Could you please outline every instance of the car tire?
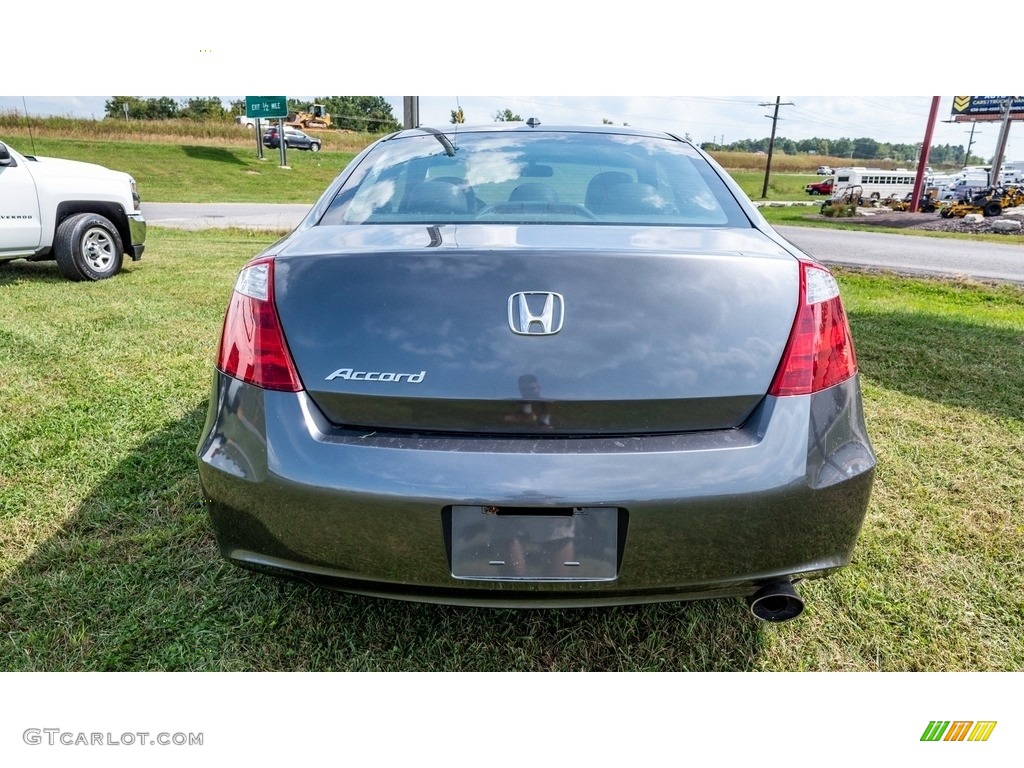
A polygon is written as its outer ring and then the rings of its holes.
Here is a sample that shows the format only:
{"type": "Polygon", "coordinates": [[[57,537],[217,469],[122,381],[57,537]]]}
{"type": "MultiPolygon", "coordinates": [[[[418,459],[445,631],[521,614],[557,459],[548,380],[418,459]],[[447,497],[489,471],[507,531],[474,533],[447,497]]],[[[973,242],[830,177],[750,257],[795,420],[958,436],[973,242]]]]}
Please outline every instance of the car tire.
{"type": "Polygon", "coordinates": [[[310,151],[314,152],[318,152],[320,149],[320,144],[315,142],[310,144],[310,151]]]}
{"type": "Polygon", "coordinates": [[[811,190],[810,193],[813,196],[817,196],[821,194],[822,193],[818,190],[811,190]]]}
{"type": "Polygon", "coordinates": [[[60,272],[65,278],[75,281],[94,281],[109,278],[121,271],[123,260],[123,245],[117,229],[106,217],[93,213],[79,213],[71,216],[61,222],[57,229],[54,241],[54,255],[60,272]]]}

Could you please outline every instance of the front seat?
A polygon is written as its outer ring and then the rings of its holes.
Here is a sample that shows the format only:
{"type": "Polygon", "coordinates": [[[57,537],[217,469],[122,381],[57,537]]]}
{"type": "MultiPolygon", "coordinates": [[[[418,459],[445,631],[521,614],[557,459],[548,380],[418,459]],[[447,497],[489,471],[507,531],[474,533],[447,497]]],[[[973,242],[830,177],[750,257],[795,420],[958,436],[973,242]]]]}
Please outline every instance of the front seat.
{"type": "Polygon", "coordinates": [[[466,196],[468,205],[470,211],[478,211],[486,207],[485,203],[476,197],[474,189],[463,179],[455,176],[446,176],[432,179],[432,181],[448,182],[453,184],[463,191],[466,196]]]}
{"type": "Polygon", "coordinates": [[[558,203],[558,195],[556,190],[547,184],[536,182],[528,182],[519,185],[513,189],[508,199],[509,202],[537,202],[558,203]]]}
{"type": "Polygon", "coordinates": [[[456,185],[447,181],[427,181],[415,185],[406,192],[399,208],[399,213],[424,214],[453,214],[468,213],[469,206],[466,194],[456,185]]]}
{"type": "Polygon", "coordinates": [[[609,196],[609,190],[613,187],[633,183],[634,179],[627,173],[619,171],[607,171],[596,174],[589,182],[585,197],[585,207],[595,214],[607,213],[612,211],[612,202],[609,196]]]}
{"type": "Polygon", "coordinates": [[[626,215],[652,215],[665,214],[671,212],[668,204],[658,193],[657,189],[651,185],[642,183],[617,184],[608,189],[609,206],[616,212],[626,215]]]}

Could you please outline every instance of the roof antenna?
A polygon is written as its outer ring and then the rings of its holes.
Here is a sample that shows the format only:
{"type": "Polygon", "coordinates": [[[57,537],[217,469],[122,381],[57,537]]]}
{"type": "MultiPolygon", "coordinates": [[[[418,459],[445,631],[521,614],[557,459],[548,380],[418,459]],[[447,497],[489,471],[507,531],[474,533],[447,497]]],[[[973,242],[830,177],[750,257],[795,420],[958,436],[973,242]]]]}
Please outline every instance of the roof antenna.
{"type": "Polygon", "coordinates": [[[23,105],[25,114],[26,122],[28,126],[33,155],[35,155],[36,151],[34,145],[34,136],[32,130],[32,126],[31,121],[29,117],[26,100],[23,95],[23,105]]]}

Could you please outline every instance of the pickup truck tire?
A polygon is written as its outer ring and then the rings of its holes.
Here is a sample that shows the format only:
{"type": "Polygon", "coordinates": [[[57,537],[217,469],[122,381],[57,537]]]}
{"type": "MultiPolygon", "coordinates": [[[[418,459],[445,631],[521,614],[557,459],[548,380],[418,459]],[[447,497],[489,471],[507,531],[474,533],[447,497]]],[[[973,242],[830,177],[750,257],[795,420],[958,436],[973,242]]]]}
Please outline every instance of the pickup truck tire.
{"type": "Polygon", "coordinates": [[[65,278],[75,281],[96,281],[114,276],[121,270],[123,259],[123,245],[116,228],[106,217],[92,213],[80,213],[68,217],[58,226],[54,241],[54,255],[60,272],[65,278]]]}

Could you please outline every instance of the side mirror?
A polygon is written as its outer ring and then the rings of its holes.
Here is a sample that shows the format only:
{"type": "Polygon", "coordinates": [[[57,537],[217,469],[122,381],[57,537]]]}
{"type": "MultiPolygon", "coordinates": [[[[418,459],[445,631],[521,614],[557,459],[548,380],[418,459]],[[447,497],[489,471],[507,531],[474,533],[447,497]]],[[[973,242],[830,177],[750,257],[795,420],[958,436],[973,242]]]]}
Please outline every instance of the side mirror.
{"type": "Polygon", "coordinates": [[[13,164],[13,159],[7,147],[2,143],[0,143],[0,166],[7,166],[13,164]]]}

